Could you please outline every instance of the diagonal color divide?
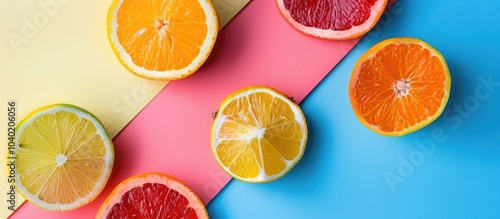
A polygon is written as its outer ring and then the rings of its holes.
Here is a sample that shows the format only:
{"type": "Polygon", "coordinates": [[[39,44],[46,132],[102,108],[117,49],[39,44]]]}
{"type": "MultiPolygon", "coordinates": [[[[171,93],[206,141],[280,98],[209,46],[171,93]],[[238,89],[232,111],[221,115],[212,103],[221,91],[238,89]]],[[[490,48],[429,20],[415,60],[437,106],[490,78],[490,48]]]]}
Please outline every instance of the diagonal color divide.
{"type": "MultiPolygon", "coordinates": [[[[267,85],[282,91],[300,103],[307,95],[354,46],[360,39],[345,41],[329,41],[312,38],[299,33],[289,26],[281,17],[273,1],[252,1],[227,27],[220,32],[215,46],[209,59],[199,71],[188,78],[170,83],[165,89],[161,90],[151,102],[114,138],[116,157],[114,170],[102,194],[89,204],[73,211],[61,213],[44,211],[27,202],[12,218],[93,218],[106,197],[119,182],[133,175],[148,171],[157,171],[167,173],[180,179],[193,189],[206,204],[223,188],[230,179],[215,162],[210,149],[210,129],[212,121],[211,115],[217,108],[224,97],[235,90],[248,85],[267,85]]],[[[139,88],[133,88],[127,92],[117,94],[120,100],[129,104],[133,94],[139,95],[139,88]]],[[[136,86],[163,87],[152,82],[139,80],[136,86]]],[[[106,116],[124,113],[130,104],[121,105],[118,112],[109,111],[106,116]]],[[[220,6],[235,4],[230,0],[224,0],[217,7],[220,16],[224,17],[226,12],[221,12],[220,6]]],[[[107,65],[117,65],[112,54],[108,54],[107,65]]],[[[103,51],[110,53],[107,42],[100,46],[103,51]]],[[[89,95],[81,94],[77,98],[89,98],[89,95]]],[[[128,74],[121,73],[118,77],[126,78],[128,74]]],[[[22,101],[18,100],[20,107],[22,101]]]]}
{"type": "MultiPolygon", "coordinates": [[[[0,16],[5,22],[0,22],[0,96],[1,106],[0,128],[3,145],[7,145],[7,102],[16,101],[16,116],[18,122],[30,112],[39,107],[55,103],[70,103],[84,108],[95,114],[103,122],[111,136],[115,136],[161,91],[168,82],[149,81],[132,75],[122,66],[114,55],[108,42],[106,28],[106,15],[112,1],[53,0],[44,0],[24,2],[0,0],[0,16]]],[[[219,24],[220,28],[227,24],[250,0],[214,0],[213,2],[219,16],[219,24]]],[[[8,199],[9,186],[7,168],[0,168],[1,181],[0,188],[2,200],[8,199]]],[[[13,212],[9,209],[10,203],[3,200],[0,204],[0,218],[6,218],[13,212]]],[[[18,207],[25,200],[21,195],[16,194],[14,206],[18,207]]],[[[6,150],[0,150],[0,160],[7,159],[6,150]]],[[[19,210],[21,214],[30,210],[23,207],[19,210]]]]}

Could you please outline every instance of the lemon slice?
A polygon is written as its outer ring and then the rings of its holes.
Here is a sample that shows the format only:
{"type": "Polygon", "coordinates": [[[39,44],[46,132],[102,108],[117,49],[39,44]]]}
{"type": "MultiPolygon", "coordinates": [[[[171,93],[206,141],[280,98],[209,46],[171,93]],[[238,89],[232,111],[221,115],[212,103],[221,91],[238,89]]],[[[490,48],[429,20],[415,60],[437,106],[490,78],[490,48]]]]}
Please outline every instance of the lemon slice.
{"type": "Polygon", "coordinates": [[[76,106],[64,104],[57,104],[44,107],[34,111],[20,122],[16,134],[16,169],[17,173],[15,179],[17,189],[27,200],[44,209],[56,211],[62,211],[74,209],[90,202],[101,192],[107,181],[111,172],[114,159],[114,151],[112,143],[100,121],[89,112],[76,106]]]}
{"type": "Polygon", "coordinates": [[[276,90],[268,87],[252,86],[237,91],[228,96],[221,104],[212,126],[211,135],[211,143],[212,151],[219,165],[230,175],[234,178],[243,181],[257,183],[269,182],[280,178],[287,174],[301,158],[305,149],[308,135],[306,120],[299,106],[292,101],[288,97],[276,90]]]}

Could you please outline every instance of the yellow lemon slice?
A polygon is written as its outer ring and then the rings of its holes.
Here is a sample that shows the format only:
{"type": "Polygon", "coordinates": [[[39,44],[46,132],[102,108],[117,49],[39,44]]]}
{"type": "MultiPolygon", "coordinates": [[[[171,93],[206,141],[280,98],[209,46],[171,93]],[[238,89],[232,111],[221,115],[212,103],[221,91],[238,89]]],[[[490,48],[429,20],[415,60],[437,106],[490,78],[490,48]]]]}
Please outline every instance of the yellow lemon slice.
{"type": "Polygon", "coordinates": [[[260,183],[272,181],[282,177],[290,171],[301,158],[305,149],[308,135],[306,120],[299,106],[292,101],[288,97],[276,90],[268,87],[252,86],[237,91],[226,97],[222,103],[214,120],[211,132],[211,147],[216,160],[223,169],[234,178],[242,181],[260,183]]]}
{"type": "Polygon", "coordinates": [[[90,202],[102,191],[110,175],[114,159],[114,151],[112,143],[100,121],[89,112],[76,106],[64,104],[57,104],[44,107],[34,111],[19,123],[16,133],[16,139],[17,145],[15,151],[16,157],[16,186],[19,191],[27,200],[44,209],[58,211],[63,211],[77,208],[90,202]]]}

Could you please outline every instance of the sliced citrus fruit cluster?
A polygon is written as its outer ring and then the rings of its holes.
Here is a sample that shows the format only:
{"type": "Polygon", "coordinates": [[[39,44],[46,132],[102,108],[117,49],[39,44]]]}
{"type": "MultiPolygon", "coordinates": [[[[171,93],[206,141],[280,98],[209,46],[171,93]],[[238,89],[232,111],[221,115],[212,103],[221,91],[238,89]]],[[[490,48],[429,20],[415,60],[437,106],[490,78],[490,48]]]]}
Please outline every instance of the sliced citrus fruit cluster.
{"type": "Polygon", "coordinates": [[[215,10],[210,0],[147,0],[143,1],[135,0],[114,0],[109,10],[107,27],[109,40],[115,54],[126,68],[133,73],[144,78],[163,80],[173,80],[183,78],[197,71],[206,60],[211,52],[216,40],[218,29],[218,22],[215,10]]]}
{"type": "Polygon", "coordinates": [[[277,7],[282,16],[293,28],[302,33],[314,37],[332,40],[344,40],[357,38],[366,33],[373,28],[380,18],[386,7],[388,0],[346,0],[342,1],[326,0],[276,0],[277,7]]]}
{"type": "Polygon", "coordinates": [[[359,60],[355,66],[350,80],[349,89],[350,100],[356,116],[365,126],[382,135],[399,136],[413,132],[427,125],[439,117],[448,101],[451,83],[451,77],[444,57],[435,49],[423,41],[413,38],[392,38],[383,41],[370,48],[359,60]]]}
{"type": "Polygon", "coordinates": [[[107,198],[101,206],[95,219],[111,219],[134,218],[183,218],[187,219],[208,218],[208,214],[202,201],[190,188],[177,179],[171,176],[161,173],[151,172],[133,176],[125,180],[118,185],[107,198]]]}
{"type": "Polygon", "coordinates": [[[282,93],[271,88],[262,86],[253,86],[241,89],[229,95],[221,104],[218,112],[214,120],[211,132],[211,145],[214,156],[221,167],[234,178],[242,181],[259,183],[272,181],[281,177],[288,173],[301,158],[305,149],[308,135],[306,120],[299,106],[282,93]]]}
{"type": "Polygon", "coordinates": [[[86,204],[93,200],[103,189],[110,175],[114,159],[114,152],[113,145],[100,121],[89,112],[76,106],[64,104],[57,104],[44,107],[34,111],[21,121],[16,131],[17,146],[15,150],[16,156],[16,169],[17,173],[15,177],[16,186],[19,191],[27,200],[44,209],[58,211],[71,210],[86,204]]]}

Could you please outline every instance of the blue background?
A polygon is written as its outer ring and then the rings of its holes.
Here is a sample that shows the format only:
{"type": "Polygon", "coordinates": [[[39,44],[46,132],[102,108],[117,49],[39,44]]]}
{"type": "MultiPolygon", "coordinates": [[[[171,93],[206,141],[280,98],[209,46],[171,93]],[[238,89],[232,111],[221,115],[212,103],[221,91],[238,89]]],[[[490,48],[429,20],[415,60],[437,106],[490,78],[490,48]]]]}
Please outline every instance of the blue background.
{"type": "Polygon", "coordinates": [[[500,83],[500,24],[500,0],[461,1],[400,0],[384,15],[377,25],[328,75],[301,104],[308,121],[309,137],[306,151],[301,161],[283,179],[267,184],[251,184],[232,180],[207,207],[212,218],[449,218],[500,218],[500,83]],[[402,36],[409,36],[422,39],[440,51],[446,59],[452,76],[452,85],[450,98],[443,114],[433,123],[418,131],[403,137],[383,137],[369,130],[356,119],[350,104],[347,91],[348,82],[355,62],[370,47],[381,40],[402,36]]]}

